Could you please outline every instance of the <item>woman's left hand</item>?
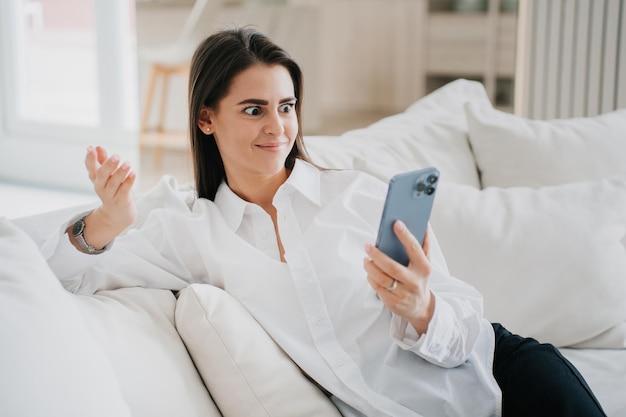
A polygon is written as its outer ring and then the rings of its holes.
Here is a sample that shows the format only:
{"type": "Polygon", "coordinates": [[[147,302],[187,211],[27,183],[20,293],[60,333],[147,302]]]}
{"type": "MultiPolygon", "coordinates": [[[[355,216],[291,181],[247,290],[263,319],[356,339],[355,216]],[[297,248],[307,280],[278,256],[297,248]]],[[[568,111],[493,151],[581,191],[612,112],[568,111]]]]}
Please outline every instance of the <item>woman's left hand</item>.
{"type": "Polygon", "coordinates": [[[374,246],[368,244],[364,247],[368,256],[363,260],[369,283],[383,302],[393,313],[406,319],[410,322],[419,334],[425,333],[433,316],[435,300],[427,285],[431,269],[428,253],[429,249],[429,238],[427,230],[423,248],[401,221],[396,221],[393,226],[395,234],[403,245],[409,257],[409,265],[405,266],[393,260],[374,246]]]}

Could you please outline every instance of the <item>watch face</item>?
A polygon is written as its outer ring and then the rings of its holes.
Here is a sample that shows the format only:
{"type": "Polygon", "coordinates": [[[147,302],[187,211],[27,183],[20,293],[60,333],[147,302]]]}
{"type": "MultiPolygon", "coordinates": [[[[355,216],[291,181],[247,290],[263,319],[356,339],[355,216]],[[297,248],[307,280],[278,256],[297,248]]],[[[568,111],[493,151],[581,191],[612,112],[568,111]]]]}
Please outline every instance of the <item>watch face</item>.
{"type": "Polygon", "coordinates": [[[84,227],[84,221],[81,219],[75,223],[74,224],[72,230],[72,234],[75,236],[79,235],[82,231],[84,227]]]}

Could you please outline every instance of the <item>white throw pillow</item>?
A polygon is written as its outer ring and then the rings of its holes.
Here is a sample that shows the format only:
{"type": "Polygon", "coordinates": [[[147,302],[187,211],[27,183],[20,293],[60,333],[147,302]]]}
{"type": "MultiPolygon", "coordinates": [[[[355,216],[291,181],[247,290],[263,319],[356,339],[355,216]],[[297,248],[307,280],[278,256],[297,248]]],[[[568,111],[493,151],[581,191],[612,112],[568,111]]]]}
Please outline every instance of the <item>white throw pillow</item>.
{"type": "Polygon", "coordinates": [[[34,243],[23,231],[6,219],[0,219],[0,416],[108,417],[113,416],[119,417],[130,416],[131,412],[122,395],[118,381],[108,360],[99,345],[88,331],[70,294],[65,291],[50,269],[34,243]]]}
{"type": "Polygon", "coordinates": [[[623,343],[596,347],[618,348],[623,346],[626,335],[615,332],[625,332],[626,309],[626,252],[623,239],[626,234],[626,179],[620,177],[593,182],[583,182],[536,189],[525,187],[475,189],[471,187],[441,183],[433,210],[432,224],[453,275],[473,285],[484,295],[486,319],[502,323],[512,331],[560,346],[570,346],[590,339],[605,332],[611,333],[610,337],[597,339],[595,343],[623,343]]]}
{"type": "Polygon", "coordinates": [[[385,118],[365,128],[349,131],[338,137],[306,137],[305,143],[314,162],[328,168],[357,169],[367,172],[386,182],[395,174],[435,165],[447,181],[480,187],[480,183],[473,156],[467,139],[468,129],[463,106],[467,102],[490,103],[483,85],[479,82],[459,79],[444,86],[419,100],[402,113],[385,118]]]}
{"type": "Polygon", "coordinates": [[[300,370],[236,299],[217,287],[204,284],[193,284],[180,292],[176,308],[176,326],[213,398],[224,416],[282,416],[286,417],[299,416],[340,416],[333,403],[314,385],[304,376],[300,370]]]}
{"type": "Polygon", "coordinates": [[[123,288],[115,290],[104,291],[88,296],[73,296],[87,327],[107,356],[117,377],[119,384],[134,417],[153,417],[188,416],[217,417],[221,415],[209,394],[175,327],[174,320],[176,298],[172,292],[167,290],[140,288],[123,288]]]}
{"type": "Polygon", "coordinates": [[[594,337],[585,341],[569,346],[578,349],[590,349],[605,348],[609,347],[614,348],[626,348],[626,319],[625,321],[594,337]]]}
{"type": "Polygon", "coordinates": [[[474,102],[466,104],[466,111],[470,141],[481,177],[483,187],[496,186],[504,187],[515,186],[527,186],[534,187],[586,180],[597,180],[613,175],[626,175],[626,109],[618,110],[593,117],[546,120],[530,120],[500,111],[487,104],[474,102]]]}

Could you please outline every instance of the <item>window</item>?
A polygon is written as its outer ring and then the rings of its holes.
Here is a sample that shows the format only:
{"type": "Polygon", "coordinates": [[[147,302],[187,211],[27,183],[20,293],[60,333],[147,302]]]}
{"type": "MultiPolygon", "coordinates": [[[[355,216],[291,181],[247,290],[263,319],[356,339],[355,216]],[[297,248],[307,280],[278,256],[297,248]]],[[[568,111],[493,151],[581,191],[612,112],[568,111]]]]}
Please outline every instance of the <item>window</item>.
{"type": "Polygon", "coordinates": [[[90,144],[100,144],[122,155],[138,169],[138,111],[135,39],[134,0],[2,0],[0,7],[0,181],[23,182],[66,188],[91,188],[82,163],[85,147],[90,144]]]}

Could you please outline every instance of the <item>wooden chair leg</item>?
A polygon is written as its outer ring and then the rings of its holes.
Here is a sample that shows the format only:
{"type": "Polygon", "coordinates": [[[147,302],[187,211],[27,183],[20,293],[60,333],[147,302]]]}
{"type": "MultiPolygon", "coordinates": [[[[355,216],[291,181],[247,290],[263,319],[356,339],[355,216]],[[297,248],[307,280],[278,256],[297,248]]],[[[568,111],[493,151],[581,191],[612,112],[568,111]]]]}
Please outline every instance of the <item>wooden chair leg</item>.
{"type": "Polygon", "coordinates": [[[172,69],[162,69],[162,82],[161,99],[157,131],[161,133],[164,132],[164,124],[169,88],[169,79],[172,73],[172,69]]]}
{"type": "Polygon", "coordinates": [[[150,75],[143,107],[142,117],[141,124],[141,132],[146,132],[150,115],[150,111],[152,107],[152,102],[159,72],[159,69],[155,64],[151,65],[150,75]]]}
{"type": "Polygon", "coordinates": [[[157,168],[161,167],[164,142],[164,138],[163,138],[165,131],[164,125],[169,89],[169,79],[171,75],[171,68],[160,67],[161,81],[161,96],[158,119],[156,131],[158,132],[157,141],[154,147],[154,163],[157,168]]]}

